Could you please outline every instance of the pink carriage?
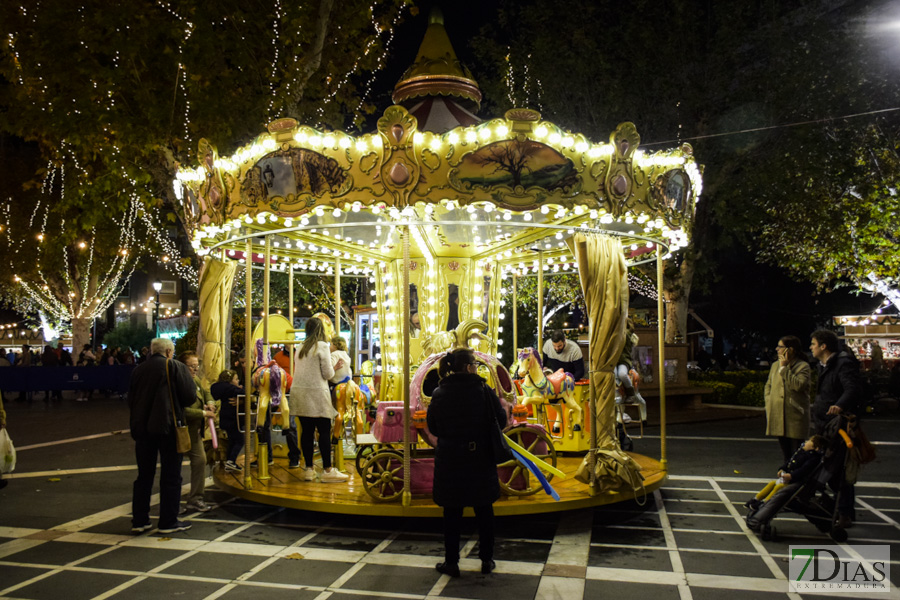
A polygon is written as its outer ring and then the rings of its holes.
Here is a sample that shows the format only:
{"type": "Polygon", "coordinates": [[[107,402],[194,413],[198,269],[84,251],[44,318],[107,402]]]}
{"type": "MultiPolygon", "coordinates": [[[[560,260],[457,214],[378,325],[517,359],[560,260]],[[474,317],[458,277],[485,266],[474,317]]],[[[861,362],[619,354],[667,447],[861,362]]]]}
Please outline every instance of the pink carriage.
{"type": "MultiPolygon", "coordinates": [[[[404,478],[403,453],[403,434],[404,408],[402,402],[381,402],[378,407],[372,433],[378,443],[358,448],[357,469],[366,490],[376,501],[393,501],[401,498],[404,478]]],[[[434,466],[434,447],[438,441],[429,431],[423,417],[439,379],[437,369],[439,360],[446,353],[439,353],[428,357],[416,372],[411,382],[410,397],[410,415],[419,414],[418,422],[410,419],[409,439],[413,441],[410,459],[410,488],[413,496],[430,496],[432,489],[434,466]],[[427,444],[426,448],[417,447],[420,439],[427,444]]],[[[476,352],[480,373],[497,392],[507,412],[509,424],[504,432],[508,437],[534,455],[555,467],[557,462],[556,451],[544,426],[517,422],[512,419],[512,408],[518,403],[511,378],[505,367],[492,355],[476,352]]],[[[543,488],[527,469],[515,461],[498,465],[498,477],[503,494],[520,496],[534,494],[543,488]]],[[[548,481],[553,474],[546,473],[548,481]]]]}

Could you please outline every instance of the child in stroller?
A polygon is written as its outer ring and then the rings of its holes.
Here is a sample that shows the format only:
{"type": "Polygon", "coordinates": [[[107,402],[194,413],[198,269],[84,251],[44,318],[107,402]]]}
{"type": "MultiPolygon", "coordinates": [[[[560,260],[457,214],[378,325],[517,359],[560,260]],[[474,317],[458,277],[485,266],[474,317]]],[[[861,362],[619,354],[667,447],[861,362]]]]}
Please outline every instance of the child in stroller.
{"type": "Polygon", "coordinates": [[[758,510],[785,486],[791,483],[802,484],[819,464],[823,456],[826,442],[822,436],[814,435],[805,442],[779,470],[777,474],[777,479],[770,482],[753,498],[744,505],[752,511],[758,510]]]}
{"type": "Polygon", "coordinates": [[[770,495],[763,503],[758,496],[745,504],[749,509],[746,519],[748,527],[755,532],[760,533],[763,539],[774,539],[775,534],[770,522],[781,510],[786,509],[802,515],[823,532],[828,532],[835,541],[842,542],[847,539],[846,530],[836,523],[837,516],[836,509],[844,476],[848,451],[853,445],[845,429],[846,419],[838,414],[831,427],[826,428],[823,436],[814,436],[797,451],[782,471],[790,473],[783,486],[776,490],[768,490],[770,495]],[[791,470],[789,466],[803,452],[810,452],[808,457],[791,470]],[[834,498],[827,493],[826,485],[836,492],[834,498]]]}

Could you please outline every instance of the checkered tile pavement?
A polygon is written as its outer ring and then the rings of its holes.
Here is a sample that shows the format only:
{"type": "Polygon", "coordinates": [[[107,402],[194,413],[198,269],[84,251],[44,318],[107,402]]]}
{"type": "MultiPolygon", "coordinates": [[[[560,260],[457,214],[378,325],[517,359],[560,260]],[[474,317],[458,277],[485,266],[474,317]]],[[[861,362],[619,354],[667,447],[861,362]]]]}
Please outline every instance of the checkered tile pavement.
{"type": "MultiPolygon", "coordinates": [[[[442,553],[441,520],[328,515],[272,507],[234,499],[210,488],[206,498],[217,504],[213,512],[188,514],[192,529],[167,537],[153,531],[139,536],[130,535],[128,504],[48,529],[0,526],[0,597],[29,599],[154,598],[176,596],[180,599],[253,598],[305,600],[400,599],[484,599],[497,600],[605,598],[719,599],[815,598],[787,593],[788,548],[791,544],[832,543],[799,515],[784,515],[775,521],[779,539],[763,542],[743,526],[743,504],[764,482],[753,478],[671,477],[663,489],[647,497],[644,506],[629,503],[565,513],[497,518],[496,573],[481,576],[474,522],[465,530],[461,579],[451,579],[434,571],[442,553]]],[[[850,531],[851,544],[890,544],[893,571],[900,574],[900,484],[866,482],[857,487],[858,521],[850,531]]],[[[879,598],[898,598],[896,587],[890,594],[872,594],[879,598]]]]}

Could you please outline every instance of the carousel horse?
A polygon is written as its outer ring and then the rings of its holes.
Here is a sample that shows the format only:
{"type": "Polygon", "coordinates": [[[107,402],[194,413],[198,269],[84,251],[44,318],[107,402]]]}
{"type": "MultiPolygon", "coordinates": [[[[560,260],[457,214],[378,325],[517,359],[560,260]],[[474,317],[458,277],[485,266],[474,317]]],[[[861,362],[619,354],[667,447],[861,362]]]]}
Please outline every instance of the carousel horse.
{"type": "Polygon", "coordinates": [[[366,406],[371,402],[371,393],[356,383],[350,376],[336,385],[333,391],[334,404],[337,412],[332,432],[332,439],[338,439],[342,437],[345,418],[353,422],[354,430],[356,434],[364,433],[365,415],[366,406]]]}
{"type": "Polygon", "coordinates": [[[251,377],[251,382],[259,394],[258,412],[260,421],[264,422],[269,407],[280,408],[280,412],[272,414],[271,426],[274,431],[289,426],[290,422],[289,408],[286,393],[291,384],[291,376],[280,367],[274,360],[270,359],[268,352],[265,348],[263,339],[256,340],[254,372],[251,377]]]}
{"type": "Polygon", "coordinates": [[[562,398],[568,408],[568,422],[574,425],[570,428],[569,437],[573,436],[574,432],[582,430],[583,412],[575,399],[574,388],[574,377],[561,369],[545,377],[538,351],[533,348],[524,348],[518,353],[515,373],[515,377],[524,379],[522,387],[525,396],[522,405],[539,404],[562,398]]]}

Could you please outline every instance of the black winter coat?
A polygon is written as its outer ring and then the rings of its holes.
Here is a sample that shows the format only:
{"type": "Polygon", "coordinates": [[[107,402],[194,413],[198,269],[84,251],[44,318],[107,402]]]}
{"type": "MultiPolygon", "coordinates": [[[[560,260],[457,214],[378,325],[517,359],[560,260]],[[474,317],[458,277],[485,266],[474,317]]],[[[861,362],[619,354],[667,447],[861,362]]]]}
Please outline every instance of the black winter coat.
{"type": "Polygon", "coordinates": [[[801,446],[782,467],[781,470],[790,474],[791,478],[790,483],[803,483],[820,463],[823,456],[822,452],[814,449],[807,451],[801,446]]]}
{"type": "Polygon", "coordinates": [[[855,414],[862,389],[858,365],[855,360],[842,351],[838,354],[832,355],[824,366],[818,365],[818,379],[816,396],[811,410],[811,414],[816,432],[820,433],[831,418],[825,414],[831,405],[838,405],[843,412],[855,414]]]}
{"type": "MultiPolygon", "coordinates": [[[[174,435],[174,426],[166,370],[167,359],[163,355],[155,354],[134,369],[131,376],[128,397],[132,439],[139,440],[152,436],[174,435]]],[[[173,360],[169,360],[169,374],[176,413],[183,425],[184,421],[183,408],[195,402],[196,388],[190,373],[184,364],[173,360]]]]}
{"type": "Polygon", "coordinates": [[[500,490],[496,465],[494,461],[490,435],[493,420],[489,411],[493,411],[501,428],[505,427],[507,419],[496,393],[476,374],[460,373],[450,375],[441,380],[439,387],[434,391],[427,415],[427,422],[430,432],[438,437],[435,455],[433,498],[437,505],[455,507],[490,505],[500,497],[500,490]]]}

